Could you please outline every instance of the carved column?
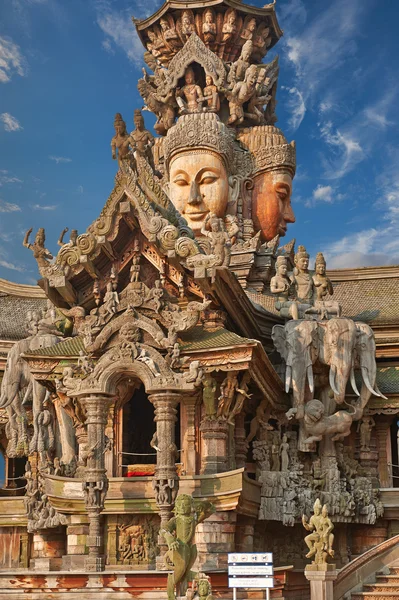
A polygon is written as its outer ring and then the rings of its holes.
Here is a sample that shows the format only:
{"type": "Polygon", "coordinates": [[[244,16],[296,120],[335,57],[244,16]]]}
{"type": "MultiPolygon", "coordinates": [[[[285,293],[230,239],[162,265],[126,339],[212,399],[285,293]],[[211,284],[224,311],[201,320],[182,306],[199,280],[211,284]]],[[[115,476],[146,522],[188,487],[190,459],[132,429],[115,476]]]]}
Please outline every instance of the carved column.
{"type": "Polygon", "coordinates": [[[248,448],[248,443],[246,442],[245,421],[245,413],[242,412],[235,417],[235,428],[234,432],[235,444],[235,454],[236,468],[241,468],[245,467],[246,463],[248,448]]]}
{"type": "Polygon", "coordinates": [[[376,431],[378,455],[378,467],[380,483],[381,487],[392,487],[392,480],[388,464],[392,462],[389,457],[390,455],[390,450],[388,454],[388,447],[391,443],[390,436],[390,428],[393,417],[391,416],[380,416],[376,420],[376,431]]]}
{"type": "Polygon", "coordinates": [[[108,479],[106,473],[104,453],[105,445],[105,429],[107,422],[109,406],[112,400],[109,396],[97,394],[91,394],[79,399],[86,411],[87,445],[88,456],[85,480],[82,485],[85,499],[86,510],[89,518],[89,534],[87,538],[87,544],[89,548],[89,553],[85,561],[85,567],[87,571],[102,571],[105,567],[105,559],[102,553],[103,541],[103,532],[101,520],[101,513],[103,509],[108,486],[108,479]]]}
{"type": "MultiPolygon", "coordinates": [[[[179,483],[176,471],[176,463],[178,455],[175,440],[175,426],[177,419],[177,406],[181,399],[181,394],[165,391],[148,396],[150,401],[154,405],[155,411],[156,434],[157,462],[153,483],[154,490],[161,521],[160,532],[172,516],[172,510],[177,493],[179,483]]],[[[158,545],[160,548],[160,555],[157,559],[157,568],[162,569],[168,568],[164,565],[163,556],[168,549],[163,536],[159,533],[158,540],[158,545]]]]}
{"type": "Polygon", "coordinates": [[[197,396],[187,396],[181,406],[181,436],[183,453],[182,460],[184,470],[186,475],[196,475],[196,433],[195,426],[196,408],[198,400],[197,396]]]}
{"type": "Polygon", "coordinates": [[[226,420],[218,419],[203,418],[200,427],[202,443],[201,448],[201,474],[208,474],[225,472],[227,470],[228,440],[229,425],[226,420]]]}

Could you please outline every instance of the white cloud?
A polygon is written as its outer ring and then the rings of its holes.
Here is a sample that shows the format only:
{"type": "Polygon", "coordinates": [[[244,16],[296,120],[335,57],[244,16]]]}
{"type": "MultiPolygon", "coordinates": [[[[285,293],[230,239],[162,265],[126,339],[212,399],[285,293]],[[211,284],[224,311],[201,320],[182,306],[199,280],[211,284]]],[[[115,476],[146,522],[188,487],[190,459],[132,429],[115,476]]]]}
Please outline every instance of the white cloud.
{"type": "Polygon", "coordinates": [[[11,132],[16,131],[22,130],[23,128],[17,119],[7,112],[0,114],[0,120],[3,122],[5,131],[11,132]]]}
{"type": "Polygon", "coordinates": [[[0,252],[0,266],[1,266],[8,269],[20,272],[24,272],[26,268],[17,265],[11,262],[10,262],[4,258],[2,258],[2,254],[0,252]]]}
{"type": "Polygon", "coordinates": [[[22,76],[26,75],[26,62],[20,51],[20,47],[9,38],[3,37],[0,36],[0,82],[5,83],[9,82],[14,74],[22,76]]]}
{"type": "MultiPolygon", "coordinates": [[[[102,44],[103,48],[108,52],[113,54],[116,47],[123,51],[131,62],[138,66],[142,66],[142,60],[144,48],[138,36],[131,19],[131,9],[118,11],[113,8],[112,3],[107,0],[96,0],[95,5],[97,12],[97,23],[106,36],[102,44]]],[[[161,0],[147,0],[143,2],[136,2],[133,10],[135,18],[145,18],[157,10],[162,4],[161,0]]]]}
{"type": "Polygon", "coordinates": [[[295,87],[288,88],[283,86],[282,88],[288,91],[289,95],[287,107],[291,114],[288,122],[292,129],[296,130],[301,124],[305,116],[306,112],[306,107],[303,95],[299,90],[295,87]]]}
{"type": "MultiPolygon", "coordinates": [[[[319,11],[314,18],[303,27],[307,17],[304,3],[293,0],[287,5],[287,22],[281,21],[286,32],[285,44],[287,49],[285,55],[295,72],[295,87],[301,95],[304,106],[303,111],[316,100],[317,95],[321,92],[325,93],[326,84],[331,78],[334,72],[341,68],[346,61],[356,52],[355,36],[361,31],[360,20],[365,7],[364,0],[337,0],[319,11]]],[[[293,125],[300,125],[300,121],[293,118],[293,125]]]]}
{"type": "Polygon", "coordinates": [[[17,212],[21,211],[21,208],[16,204],[6,202],[0,199],[0,213],[4,213],[17,212]]]}
{"type": "Polygon", "coordinates": [[[316,202],[318,201],[330,203],[334,201],[333,200],[332,196],[333,190],[331,186],[326,186],[318,185],[316,189],[313,192],[313,198],[316,202]]]}
{"type": "Polygon", "coordinates": [[[49,158],[50,160],[54,161],[58,164],[63,163],[68,163],[72,162],[72,159],[67,157],[57,156],[50,155],[49,158]]]}
{"type": "Polygon", "coordinates": [[[57,205],[45,205],[35,204],[30,207],[34,210],[36,210],[51,211],[56,209],[57,207],[57,205]]]}
{"type": "Polygon", "coordinates": [[[0,170],[0,187],[7,184],[23,183],[23,180],[20,179],[16,177],[9,175],[8,171],[6,170],[0,170]]]}
{"type": "Polygon", "coordinates": [[[107,51],[113,53],[115,46],[124,51],[130,61],[141,66],[144,49],[138,37],[128,13],[120,13],[110,10],[98,16],[97,21],[98,24],[107,38],[103,42],[103,48],[107,51]]]}
{"type": "Polygon", "coordinates": [[[331,159],[324,159],[325,175],[328,179],[338,179],[343,177],[348,173],[359,163],[364,159],[365,153],[358,139],[355,138],[356,133],[349,128],[345,130],[334,129],[332,122],[330,121],[323,124],[321,123],[318,124],[321,136],[333,152],[331,159]]]}

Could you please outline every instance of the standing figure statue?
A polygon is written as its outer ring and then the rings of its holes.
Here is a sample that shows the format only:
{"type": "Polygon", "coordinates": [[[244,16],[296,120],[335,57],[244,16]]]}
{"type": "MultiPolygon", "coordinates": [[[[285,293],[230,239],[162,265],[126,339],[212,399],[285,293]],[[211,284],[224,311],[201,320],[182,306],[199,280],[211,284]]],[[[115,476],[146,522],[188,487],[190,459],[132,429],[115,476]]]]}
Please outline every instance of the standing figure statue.
{"type": "Polygon", "coordinates": [[[251,65],[246,71],[244,80],[236,83],[231,91],[229,90],[224,90],[226,97],[229,102],[229,106],[230,116],[227,122],[228,125],[240,125],[244,120],[244,110],[243,105],[250,100],[255,93],[257,80],[257,69],[256,65],[251,65]]]}
{"type": "Polygon", "coordinates": [[[217,385],[215,379],[211,375],[207,373],[203,380],[203,402],[205,410],[205,417],[213,420],[216,419],[216,401],[215,403],[217,385]]]}
{"type": "Polygon", "coordinates": [[[152,148],[155,142],[153,135],[149,131],[145,129],[145,125],[143,116],[140,109],[136,109],[134,112],[134,117],[133,119],[135,128],[128,137],[125,143],[125,148],[130,145],[131,149],[139,155],[145,158],[155,174],[159,177],[160,175],[155,166],[152,150],[152,148]]]}
{"type": "Polygon", "coordinates": [[[294,260],[295,264],[295,268],[293,276],[293,282],[296,292],[296,297],[299,302],[307,304],[310,306],[313,304],[314,288],[314,283],[309,271],[309,256],[304,246],[299,246],[294,260]]]}
{"type": "Polygon", "coordinates": [[[375,424],[374,419],[370,416],[365,415],[359,423],[357,430],[359,432],[360,430],[360,451],[370,452],[371,432],[375,424]]]}
{"type": "Polygon", "coordinates": [[[111,142],[112,158],[119,161],[128,157],[128,147],[127,142],[129,137],[126,128],[126,124],[122,117],[120,113],[115,114],[114,124],[115,134],[112,139],[111,142]]]}
{"type": "Polygon", "coordinates": [[[216,259],[215,266],[229,266],[231,254],[231,242],[230,237],[225,229],[223,221],[214,214],[209,213],[206,218],[201,230],[201,234],[209,238],[211,247],[211,251],[215,258],[216,259]],[[208,227],[210,227],[210,231],[208,231],[208,227]]]}
{"type": "Polygon", "coordinates": [[[312,532],[304,538],[305,543],[310,551],[306,554],[306,558],[310,558],[315,557],[313,564],[326,564],[328,556],[334,557],[333,543],[334,539],[332,532],[334,527],[328,515],[328,510],[326,505],[322,506],[318,498],[314,505],[314,513],[308,523],[304,514],[302,517],[302,523],[306,530],[312,532]]]}
{"type": "Polygon", "coordinates": [[[181,494],[176,499],[174,511],[174,516],[170,519],[165,528],[161,532],[164,536],[169,549],[165,555],[165,562],[173,565],[173,573],[168,575],[167,592],[168,596],[168,600],[175,600],[175,588],[179,596],[185,595],[188,583],[194,579],[196,575],[191,569],[197,557],[197,546],[193,543],[196,526],[203,521],[215,511],[214,506],[208,502],[204,502],[200,503],[195,506],[192,496],[181,494]]]}
{"type": "Polygon", "coordinates": [[[282,442],[280,446],[281,462],[281,471],[286,473],[289,469],[289,465],[290,461],[289,454],[290,447],[287,438],[287,434],[283,434],[282,442]]]}
{"type": "Polygon", "coordinates": [[[37,261],[40,273],[44,277],[46,273],[46,270],[50,263],[48,262],[54,259],[53,255],[45,247],[45,232],[44,228],[39,228],[33,243],[30,243],[29,240],[30,235],[33,229],[31,227],[26,233],[23,241],[23,245],[32,251],[34,257],[37,261]]]}

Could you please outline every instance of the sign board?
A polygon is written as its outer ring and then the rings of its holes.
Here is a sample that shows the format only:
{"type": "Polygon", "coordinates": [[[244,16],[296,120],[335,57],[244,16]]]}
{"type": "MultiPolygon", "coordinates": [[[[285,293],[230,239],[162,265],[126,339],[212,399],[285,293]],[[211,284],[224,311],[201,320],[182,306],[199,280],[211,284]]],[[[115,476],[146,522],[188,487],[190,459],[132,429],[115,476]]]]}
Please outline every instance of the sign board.
{"type": "Polygon", "coordinates": [[[242,563],[247,564],[260,563],[264,563],[273,564],[273,554],[269,552],[264,553],[228,553],[228,563],[242,563]]]}
{"type": "Polygon", "coordinates": [[[273,576],[273,565],[229,565],[228,571],[229,575],[233,575],[246,576],[244,575],[253,576],[273,576]]]}
{"type": "Polygon", "coordinates": [[[269,598],[269,590],[274,587],[273,570],[273,554],[269,552],[261,553],[228,553],[228,584],[229,588],[233,588],[234,594],[234,598],[236,598],[236,588],[250,589],[252,588],[261,589],[265,589],[267,598],[269,598]]]}
{"type": "Polygon", "coordinates": [[[274,584],[273,577],[264,577],[260,578],[248,577],[238,577],[230,578],[229,576],[229,588],[254,588],[269,589],[273,588],[274,584]]]}

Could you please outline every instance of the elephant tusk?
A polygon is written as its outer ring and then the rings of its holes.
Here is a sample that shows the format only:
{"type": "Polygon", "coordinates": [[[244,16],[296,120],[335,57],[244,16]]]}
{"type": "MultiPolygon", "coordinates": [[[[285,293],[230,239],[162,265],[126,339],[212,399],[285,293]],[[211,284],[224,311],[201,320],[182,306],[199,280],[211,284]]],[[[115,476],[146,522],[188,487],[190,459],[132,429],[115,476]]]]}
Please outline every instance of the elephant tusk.
{"type": "Polygon", "coordinates": [[[353,367],[352,367],[350,375],[350,380],[352,388],[356,395],[360,397],[360,393],[357,387],[355,377],[354,371],[353,367]]]}
{"type": "Polygon", "coordinates": [[[336,396],[339,396],[339,392],[336,386],[335,378],[336,372],[336,368],[333,364],[330,368],[329,377],[329,383],[332,390],[336,396]]]}
{"type": "Polygon", "coordinates": [[[313,374],[312,365],[309,365],[307,368],[307,373],[309,385],[309,389],[312,395],[313,395],[314,391],[314,381],[313,374]]]}
{"type": "Polygon", "coordinates": [[[291,384],[292,376],[292,367],[289,365],[287,365],[286,370],[285,389],[286,393],[289,393],[290,388],[291,384]]]}
{"type": "Polygon", "coordinates": [[[366,386],[370,393],[376,396],[381,396],[381,394],[375,391],[371,385],[368,373],[368,369],[365,367],[361,367],[362,374],[364,382],[366,386]]]}
{"type": "Polygon", "coordinates": [[[383,399],[387,400],[388,398],[383,394],[382,393],[376,385],[375,387],[376,391],[378,392],[380,397],[383,399]]]}

